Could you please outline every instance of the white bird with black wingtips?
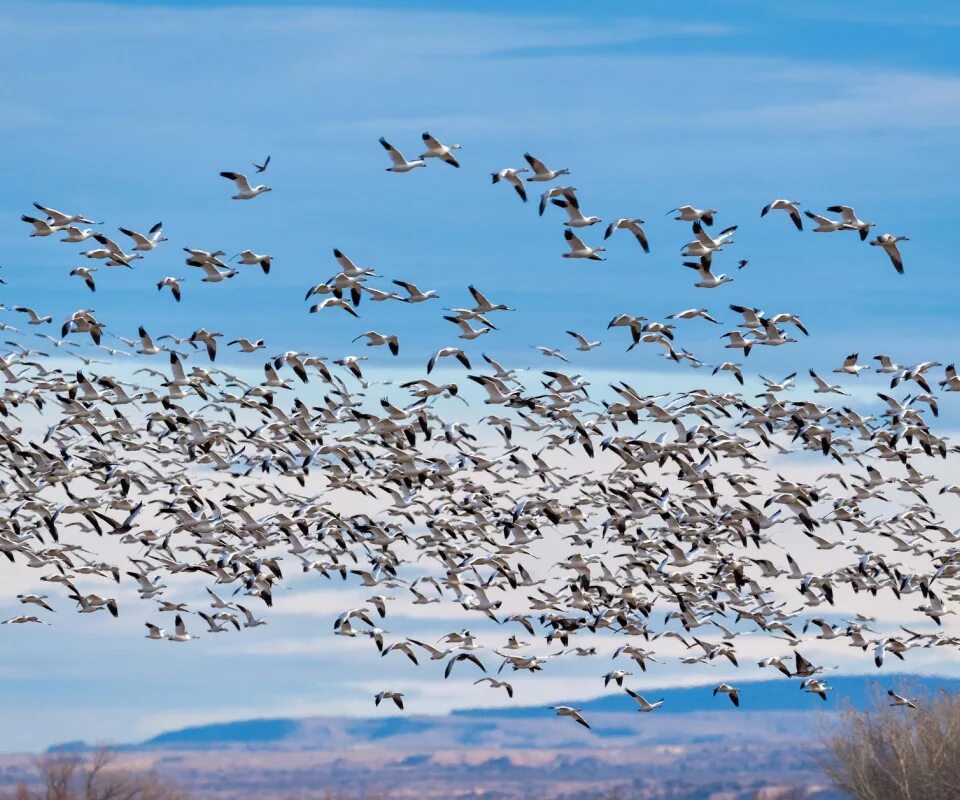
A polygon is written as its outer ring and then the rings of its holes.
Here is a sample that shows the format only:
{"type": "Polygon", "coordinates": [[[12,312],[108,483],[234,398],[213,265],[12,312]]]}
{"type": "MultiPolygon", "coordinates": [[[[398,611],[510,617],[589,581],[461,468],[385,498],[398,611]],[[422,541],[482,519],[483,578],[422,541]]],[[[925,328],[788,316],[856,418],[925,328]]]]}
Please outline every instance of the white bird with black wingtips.
{"type": "Polygon", "coordinates": [[[526,168],[505,168],[497,172],[491,173],[492,183],[496,184],[502,181],[506,182],[512,185],[517,193],[524,202],[527,202],[527,193],[519,174],[530,171],[526,168]]]}
{"type": "Polygon", "coordinates": [[[387,151],[392,163],[391,167],[386,168],[386,171],[397,173],[405,173],[417,168],[427,166],[426,161],[422,158],[418,160],[408,161],[401,152],[391,145],[384,137],[380,137],[379,142],[383,148],[387,151]]]}
{"type": "Polygon", "coordinates": [[[903,236],[897,236],[885,233],[879,235],[873,240],[868,243],[872,246],[880,247],[885,251],[898,274],[904,274],[904,269],[902,255],[897,244],[902,241],[909,241],[909,237],[903,236]]]}
{"type": "Polygon", "coordinates": [[[422,139],[427,149],[420,157],[421,161],[427,158],[438,158],[456,168],[460,167],[458,160],[453,156],[452,151],[461,149],[461,145],[457,144],[445,145],[435,138],[428,132],[422,133],[422,139]]]}
{"type": "Polygon", "coordinates": [[[794,201],[783,199],[777,199],[765,206],[761,211],[761,217],[765,216],[772,210],[781,210],[787,212],[789,216],[798,230],[803,231],[803,226],[802,219],[799,207],[801,201],[794,201]]]}
{"type": "Polygon", "coordinates": [[[638,218],[619,218],[608,225],[605,232],[604,239],[608,239],[616,230],[620,229],[630,231],[635,237],[645,253],[650,253],[649,243],[642,225],[645,224],[643,220],[638,218]]]}
{"type": "Polygon", "coordinates": [[[599,261],[603,261],[606,259],[597,254],[606,250],[606,248],[602,246],[591,247],[586,245],[573,231],[568,228],[564,232],[564,236],[570,250],[561,255],[565,258],[579,258],[599,261]]]}
{"type": "Polygon", "coordinates": [[[272,191],[271,186],[263,185],[252,186],[245,174],[231,171],[224,171],[219,174],[225,178],[234,182],[237,189],[237,194],[233,195],[231,199],[240,200],[247,200],[252,199],[266,192],[272,191]]]}

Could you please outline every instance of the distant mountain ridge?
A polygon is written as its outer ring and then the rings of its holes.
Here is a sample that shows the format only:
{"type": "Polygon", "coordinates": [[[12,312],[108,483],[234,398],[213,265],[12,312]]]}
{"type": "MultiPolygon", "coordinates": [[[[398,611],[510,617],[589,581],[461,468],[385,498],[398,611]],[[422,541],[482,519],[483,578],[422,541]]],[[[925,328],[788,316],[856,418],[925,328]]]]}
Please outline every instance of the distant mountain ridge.
{"type": "MultiPolygon", "coordinates": [[[[167,749],[178,750],[235,748],[260,749],[275,747],[330,750],[388,740],[411,746],[462,746],[504,744],[519,747],[534,746],[543,721],[552,717],[552,712],[540,705],[455,710],[447,715],[428,716],[411,714],[364,718],[263,718],[194,726],[165,732],[141,742],[117,746],[116,750],[129,751],[167,749]]],[[[677,715],[696,714],[712,719],[722,712],[749,715],[775,731],[787,724],[813,726],[814,711],[834,711],[847,705],[866,707],[874,693],[893,687],[904,692],[960,692],[960,679],[928,676],[874,674],[826,678],[832,689],[826,702],[800,690],[799,680],[779,679],[735,682],[741,690],[741,709],[734,709],[725,697],[713,698],[710,685],[642,691],[649,701],[664,699],[664,706],[654,714],[637,714],[634,701],[622,692],[569,704],[581,708],[588,719],[596,718],[593,736],[626,740],[656,734],[677,742],[698,737],[677,715]]],[[[586,732],[574,725],[551,729],[552,744],[569,741],[573,747],[586,732]]],[[[84,742],[71,742],[49,748],[48,752],[76,752],[89,748],[84,742]]]]}

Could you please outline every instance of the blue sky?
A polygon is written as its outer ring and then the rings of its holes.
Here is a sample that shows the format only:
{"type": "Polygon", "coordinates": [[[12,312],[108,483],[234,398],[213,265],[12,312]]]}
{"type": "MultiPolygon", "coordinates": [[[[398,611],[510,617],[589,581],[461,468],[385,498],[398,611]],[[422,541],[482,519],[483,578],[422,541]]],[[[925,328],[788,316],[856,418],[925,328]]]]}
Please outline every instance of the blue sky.
{"type": "MultiPolygon", "coordinates": [[[[651,348],[625,354],[626,337],[603,327],[619,311],[656,318],[697,304],[729,320],[729,302],[799,313],[814,334],[801,348],[763,348],[749,359],[765,375],[834,364],[851,351],[891,352],[901,362],[954,357],[960,276],[951,237],[960,154],[960,11],[954,3],[820,2],[797,4],[734,2],[643,3],[495,3],[390,2],[345,4],[184,2],[7,2],[0,10],[1,131],[5,157],[0,220],[5,303],[29,303],[60,320],[77,308],[93,306],[114,332],[130,336],[142,322],[154,333],[189,334],[196,326],[267,340],[269,352],[300,348],[337,355],[361,350],[349,340],[368,327],[401,333],[403,366],[422,365],[436,346],[455,342],[449,323],[396,304],[358,322],[338,314],[306,315],[305,288],[337,271],[330,250],[338,246],[360,263],[439,291],[444,305],[463,305],[469,282],[522,312],[501,319],[503,330],[483,341],[483,349],[514,363],[533,360],[528,344],[567,345],[568,327],[607,342],[581,368],[631,371],[670,370],[651,348]],[[647,220],[652,252],[645,256],[625,233],[612,239],[603,265],[563,260],[562,215],[554,208],[541,218],[504,186],[490,186],[489,172],[521,164],[525,149],[571,171],[585,212],[605,217],[639,216],[647,220]],[[142,231],[162,218],[171,241],[129,271],[100,268],[96,296],[66,274],[84,260],[54,238],[35,240],[18,217],[35,201],[142,231]],[[897,276],[881,253],[848,235],[798,234],[783,217],[758,218],[764,203],[786,195],[819,212],[832,203],[850,203],[882,230],[912,237],[904,246],[907,276],[897,276]],[[686,202],[719,208],[718,225],[739,224],[735,244],[716,264],[737,279],[714,292],[692,289],[693,274],[677,265],[689,229],[664,213],[686,202]],[[268,278],[250,268],[226,285],[207,286],[182,260],[181,246],[268,251],[277,258],[268,278]],[[376,137],[383,135],[411,156],[424,129],[463,147],[459,172],[436,164],[408,175],[389,174],[376,137]],[[245,170],[269,153],[271,193],[250,203],[234,203],[219,170],[245,170]],[[164,275],[187,276],[182,305],[154,288],[164,275]],[[750,258],[747,270],[735,272],[737,258],[750,258]]],[[[327,707],[354,713],[369,702],[369,686],[354,687],[354,644],[331,640],[327,618],[304,614],[226,642],[179,651],[129,639],[140,619],[117,632],[104,620],[83,621],[76,634],[15,630],[19,657],[0,669],[0,689],[10,710],[34,714],[17,735],[0,732],[0,747],[35,746],[80,736],[77,709],[99,710],[94,736],[129,740],[179,722],[327,707]],[[250,644],[315,637],[314,652],[250,653],[250,644]],[[313,692],[292,689],[315,679],[313,692]]],[[[683,342],[710,362],[721,354],[712,331],[694,324],[683,342]]],[[[457,704],[454,692],[440,692],[436,708],[457,704]]],[[[363,680],[378,681],[377,664],[367,665],[363,680]]]]}

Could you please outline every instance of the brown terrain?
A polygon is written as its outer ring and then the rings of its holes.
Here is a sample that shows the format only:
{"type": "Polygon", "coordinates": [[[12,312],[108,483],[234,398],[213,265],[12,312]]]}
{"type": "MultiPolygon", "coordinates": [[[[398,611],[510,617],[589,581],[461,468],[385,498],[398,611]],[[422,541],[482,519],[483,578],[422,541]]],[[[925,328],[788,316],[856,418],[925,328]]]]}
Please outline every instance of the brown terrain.
{"type": "MultiPolygon", "coordinates": [[[[815,713],[790,711],[729,712],[725,710],[670,714],[594,713],[590,719],[594,731],[589,733],[567,719],[482,716],[410,717],[367,720],[313,718],[308,720],[263,722],[272,741],[215,741],[239,735],[230,725],[172,733],[135,747],[121,748],[117,763],[132,768],[153,768],[191,791],[193,796],[213,800],[313,800],[321,798],[464,798],[513,799],[650,798],[677,800],[743,800],[787,798],[836,798],[819,770],[815,713]]],[[[0,789],[32,777],[36,758],[28,755],[0,755],[0,789]]],[[[239,738],[256,737],[254,729],[240,728],[239,738]]]]}

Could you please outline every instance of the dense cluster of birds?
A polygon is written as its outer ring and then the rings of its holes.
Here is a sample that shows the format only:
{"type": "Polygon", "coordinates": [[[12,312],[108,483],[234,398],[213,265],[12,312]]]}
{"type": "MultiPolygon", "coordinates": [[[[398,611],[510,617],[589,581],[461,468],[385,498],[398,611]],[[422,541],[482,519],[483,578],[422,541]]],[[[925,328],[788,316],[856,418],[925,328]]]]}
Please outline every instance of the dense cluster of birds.
{"type": "MultiPolygon", "coordinates": [[[[805,387],[795,374],[763,381],[759,395],[705,388],[651,395],[623,380],[610,385],[604,398],[574,369],[543,369],[536,380],[465,344],[496,330],[496,315],[514,311],[470,285],[470,301],[444,314],[463,344],[437,348],[420,377],[397,386],[404,398],[375,397],[361,355],[284,351],[265,361],[262,381],[215,365],[222,333],[201,327],[187,335],[115,337],[93,310],[80,309],[59,323],[59,337],[37,332],[57,351],[83,359],[81,370],[36,348],[32,332],[2,323],[10,347],[0,358],[6,385],[0,400],[0,551],[9,561],[36,572],[38,590],[17,597],[29,610],[3,624],[49,624],[53,612],[144,614],[144,607],[118,600],[117,584],[129,584],[146,606],[148,639],[177,642],[265,625],[285,575],[307,573],[367,590],[367,602],[339,613],[332,626],[337,636],[369,639],[382,657],[443,664],[443,677],[471,670],[479,683],[515,696],[508,674],[541,672],[555,659],[597,656],[599,636],[615,637],[614,659],[645,673],[651,664],[740,665],[743,640],[767,642],[773,652],[756,663],[800,681],[801,690],[827,699],[827,669],[801,653],[810,640],[841,640],[881,666],[889,655],[903,661],[911,650],[960,644],[939,627],[957,598],[960,532],[949,530],[927,499],[931,491],[960,496],[960,485],[938,485],[934,465],[958,450],[929,426],[939,412],[939,391],[960,391],[957,369],[932,361],[902,365],[881,354],[873,371],[891,380],[880,413],[867,414],[845,398],[850,384],[870,366],[853,353],[834,369],[835,385],[813,370],[805,387]],[[380,627],[400,601],[416,606],[446,603],[490,628],[482,635],[465,628],[433,642],[393,634],[380,627]],[[878,595],[910,603],[919,624],[892,630],[868,613],[878,595]],[[826,555],[803,564],[793,555],[801,538],[826,555]],[[200,579],[205,583],[205,604],[177,599],[200,579]],[[322,386],[323,401],[312,405],[299,395],[304,386],[322,386]],[[116,366],[129,355],[146,364],[129,376],[116,366]],[[862,614],[833,613],[841,594],[845,605],[862,601],[862,614]]],[[[87,217],[34,203],[39,216],[23,215],[34,236],[99,244],[81,255],[126,270],[168,241],[160,222],[144,233],[120,227],[132,243],[129,253],[87,217]]],[[[308,288],[309,313],[335,310],[357,318],[361,302],[428,303],[439,295],[404,279],[376,288],[374,268],[360,268],[338,248],[335,275],[308,288]]],[[[526,203],[529,184],[544,186],[538,214],[554,206],[566,212],[564,257],[600,260],[604,246],[586,243],[579,233],[603,221],[582,213],[576,188],[555,183],[568,169],[552,169],[528,153],[525,167],[496,170],[492,183],[508,183],[526,203]]],[[[679,344],[684,325],[722,325],[719,315],[697,305],[660,320],[620,313],[606,327],[628,330],[628,349],[654,343],[669,361],[695,369],[709,366],[679,344]]],[[[714,270],[713,259],[732,245],[737,225],[710,234],[718,210],[684,205],[668,212],[693,228],[681,257],[699,275],[695,287],[712,290],[734,279],[714,270]]],[[[798,315],[729,303],[735,325],[721,337],[727,350],[782,346],[810,333],[798,315]]],[[[831,219],[779,198],[760,213],[784,212],[801,232],[805,214],[821,232],[856,232],[864,242],[873,226],[847,205],[830,206],[831,219]]],[[[219,283],[239,275],[231,260],[270,272],[273,256],[246,250],[235,255],[186,247],[186,264],[203,272],[202,282],[219,283]]],[[[434,159],[459,169],[458,150],[424,132],[424,153],[412,162],[383,138],[393,173],[411,172],[434,159]]],[[[623,216],[606,225],[604,239],[625,230],[649,253],[643,219],[623,216]]],[[[250,201],[272,190],[239,172],[223,171],[237,189],[232,199],[250,201]]],[[[617,667],[602,678],[623,688],[642,713],[661,708],[624,684],[633,671],[617,667]]],[[[369,329],[353,340],[399,355],[400,336],[369,329]]],[[[902,274],[901,236],[883,234],[873,240],[902,274]]],[[[55,325],[51,316],[25,306],[9,307],[33,330],[55,325]]],[[[725,360],[706,371],[744,384],[743,363],[725,360]]],[[[226,343],[245,355],[267,349],[263,339],[239,338],[226,343]]],[[[167,275],[155,284],[180,300],[183,279],[167,275]]],[[[740,706],[741,689],[722,682],[712,690],[740,706]]],[[[375,697],[404,709],[403,692],[390,688],[375,697]]],[[[578,354],[602,346],[571,329],[578,354]]],[[[555,705],[556,713],[590,727],[577,708],[555,705]]],[[[560,349],[536,345],[543,358],[568,363],[560,349]]],[[[94,267],[71,271],[95,292],[94,267]]],[[[895,705],[913,705],[890,690],[895,705]]]]}

